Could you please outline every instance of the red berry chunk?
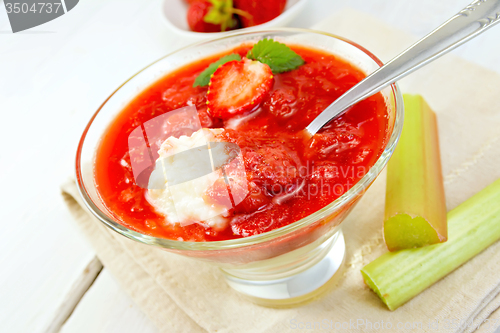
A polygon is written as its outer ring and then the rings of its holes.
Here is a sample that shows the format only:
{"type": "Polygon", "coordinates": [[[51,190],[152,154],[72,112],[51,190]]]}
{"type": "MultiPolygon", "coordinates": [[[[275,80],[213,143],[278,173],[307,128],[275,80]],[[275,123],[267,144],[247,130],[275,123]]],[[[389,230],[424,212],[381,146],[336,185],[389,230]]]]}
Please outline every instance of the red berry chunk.
{"type": "Polygon", "coordinates": [[[231,61],[226,63],[218,68],[213,75],[210,81],[210,87],[207,95],[208,111],[214,117],[224,119],[228,119],[236,115],[243,114],[255,110],[267,95],[271,89],[274,81],[272,71],[268,65],[255,61],[244,58],[242,61],[231,61]]]}
{"type": "Polygon", "coordinates": [[[248,182],[248,188],[249,192],[245,199],[235,207],[236,214],[248,214],[256,211],[271,203],[271,199],[269,195],[263,189],[258,186],[253,182],[248,182]]]}
{"type": "Polygon", "coordinates": [[[295,151],[289,149],[277,141],[275,144],[271,143],[258,149],[245,151],[244,154],[245,166],[252,180],[260,186],[267,189],[271,194],[275,195],[280,194],[290,189],[288,187],[294,187],[299,181],[301,164],[300,159],[295,151]]]}
{"type": "Polygon", "coordinates": [[[265,109],[275,116],[282,119],[286,119],[291,117],[299,110],[296,108],[297,104],[296,92],[291,88],[281,88],[275,90],[271,95],[269,99],[264,102],[263,107],[265,109]]]}
{"type": "Polygon", "coordinates": [[[281,206],[269,205],[267,209],[255,212],[252,214],[235,216],[231,222],[231,227],[233,234],[244,237],[255,235],[281,227],[286,225],[289,217],[289,210],[281,206]]]}

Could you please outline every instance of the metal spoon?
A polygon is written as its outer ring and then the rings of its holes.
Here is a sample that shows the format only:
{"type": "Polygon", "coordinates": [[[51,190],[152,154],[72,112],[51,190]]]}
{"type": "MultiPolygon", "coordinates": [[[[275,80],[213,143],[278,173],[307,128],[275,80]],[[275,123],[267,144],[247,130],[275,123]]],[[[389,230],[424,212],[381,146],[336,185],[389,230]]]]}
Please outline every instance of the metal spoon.
{"type": "Polygon", "coordinates": [[[350,107],[362,100],[376,93],[391,84],[473,38],[500,22],[500,0],[476,0],[436,29],[368,76],[332,103],[307,126],[306,131],[312,136],[330,121],[340,116],[350,107]]]}

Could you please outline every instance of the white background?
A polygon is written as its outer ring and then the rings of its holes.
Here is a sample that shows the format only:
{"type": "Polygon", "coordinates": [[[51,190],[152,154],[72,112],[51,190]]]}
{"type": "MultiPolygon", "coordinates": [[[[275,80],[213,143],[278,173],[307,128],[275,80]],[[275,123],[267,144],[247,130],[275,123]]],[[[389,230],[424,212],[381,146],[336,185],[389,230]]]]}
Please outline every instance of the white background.
{"type": "MultiPolygon", "coordinates": [[[[74,286],[85,277],[85,269],[96,255],[80,234],[61,199],[59,185],[73,174],[73,164],[77,142],[89,118],[106,97],[126,79],[149,63],[191,41],[170,31],[162,21],[159,0],[82,0],[74,9],[56,20],[17,34],[11,33],[4,6],[0,3],[0,240],[0,332],[46,332],[59,330],[62,310],[67,309],[69,303],[78,301],[74,286]]],[[[469,0],[312,0],[291,26],[309,27],[346,6],[368,13],[397,28],[421,37],[468,4],[469,0]]],[[[62,327],[62,332],[157,332],[155,328],[104,268],[62,327]]],[[[500,73],[500,25],[453,52],[467,59],[500,73]]]]}

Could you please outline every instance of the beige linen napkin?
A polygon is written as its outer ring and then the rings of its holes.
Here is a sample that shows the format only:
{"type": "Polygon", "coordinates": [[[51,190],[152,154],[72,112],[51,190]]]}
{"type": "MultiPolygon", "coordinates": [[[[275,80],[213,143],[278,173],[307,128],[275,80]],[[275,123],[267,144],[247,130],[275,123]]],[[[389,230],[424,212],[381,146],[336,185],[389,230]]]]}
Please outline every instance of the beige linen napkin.
{"type": "MultiPolygon", "coordinates": [[[[83,210],[74,182],[70,182],[62,186],[66,201],[77,222],[94,247],[101,261],[158,327],[165,332],[287,332],[313,326],[318,330],[353,331],[438,332],[473,332],[479,327],[478,332],[492,332],[500,323],[500,243],[498,242],[394,312],[389,312],[379,299],[364,285],[359,269],[386,251],[381,232],[384,205],[385,175],[380,176],[343,224],[347,248],[345,263],[335,287],[320,299],[300,307],[285,309],[274,309],[257,306],[243,299],[228,287],[218,269],[205,264],[131,241],[109,230],[83,210]]],[[[451,209],[499,177],[500,147],[500,75],[448,54],[400,83],[405,92],[422,94],[438,115],[443,166],[448,208],[451,209]]],[[[364,46],[385,61],[389,59],[411,44],[413,38],[384,25],[365,14],[346,10],[319,24],[316,28],[346,37],[364,46]]]]}

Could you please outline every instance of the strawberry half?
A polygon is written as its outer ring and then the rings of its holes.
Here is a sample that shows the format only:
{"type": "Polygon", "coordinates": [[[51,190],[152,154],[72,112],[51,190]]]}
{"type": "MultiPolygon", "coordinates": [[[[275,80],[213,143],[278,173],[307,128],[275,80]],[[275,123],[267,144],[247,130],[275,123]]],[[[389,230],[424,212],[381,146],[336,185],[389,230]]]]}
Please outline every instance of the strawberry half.
{"type": "Polygon", "coordinates": [[[224,119],[228,119],[236,115],[242,114],[256,109],[261,103],[273,86],[274,80],[271,68],[265,64],[245,58],[240,61],[230,61],[219,67],[214,73],[211,78],[207,95],[208,112],[214,117],[224,119]]]}

